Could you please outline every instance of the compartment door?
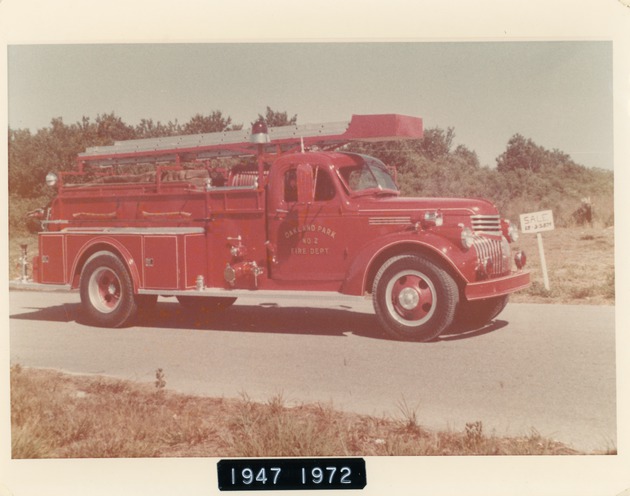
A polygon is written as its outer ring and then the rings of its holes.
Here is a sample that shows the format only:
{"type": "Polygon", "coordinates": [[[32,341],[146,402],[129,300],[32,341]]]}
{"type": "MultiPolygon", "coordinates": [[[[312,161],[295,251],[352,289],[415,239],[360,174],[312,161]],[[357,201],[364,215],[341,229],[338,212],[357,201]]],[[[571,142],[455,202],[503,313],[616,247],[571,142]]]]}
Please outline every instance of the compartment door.
{"type": "Polygon", "coordinates": [[[65,278],[66,266],[64,243],[64,235],[58,234],[53,235],[40,235],[40,280],[42,283],[57,284],[66,284],[65,278]]]}
{"type": "Polygon", "coordinates": [[[144,289],[178,289],[179,273],[178,239],[176,235],[150,235],[144,237],[144,253],[143,262],[144,289]]]}

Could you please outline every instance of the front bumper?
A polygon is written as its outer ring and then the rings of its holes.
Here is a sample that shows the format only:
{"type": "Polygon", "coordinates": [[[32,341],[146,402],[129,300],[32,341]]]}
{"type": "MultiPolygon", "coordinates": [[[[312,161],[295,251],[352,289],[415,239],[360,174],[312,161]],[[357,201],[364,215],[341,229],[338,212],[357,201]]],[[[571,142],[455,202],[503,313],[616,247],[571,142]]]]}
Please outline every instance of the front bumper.
{"type": "Polygon", "coordinates": [[[467,284],[464,292],[467,300],[473,300],[484,299],[509,294],[527,288],[530,284],[530,271],[520,271],[514,272],[507,276],[467,284]]]}

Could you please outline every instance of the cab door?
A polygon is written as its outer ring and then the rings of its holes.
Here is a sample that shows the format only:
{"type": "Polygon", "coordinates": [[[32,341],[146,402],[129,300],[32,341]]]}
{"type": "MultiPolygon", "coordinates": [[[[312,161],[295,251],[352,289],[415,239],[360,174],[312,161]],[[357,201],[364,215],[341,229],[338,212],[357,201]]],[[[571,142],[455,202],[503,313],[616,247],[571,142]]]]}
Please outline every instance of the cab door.
{"type": "Polygon", "coordinates": [[[291,159],[278,161],[275,165],[274,182],[270,188],[268,208],[268,218],[269,240],[275,251],[275,263],[270,266],[270,277],[275,280],[316,281],[342,281],[346,272],[347,256],[347,231],[344,227],[343,206],[338,182],[331,165],[322,155],[314,157],[308,154],[297,154],[291,159]]]}

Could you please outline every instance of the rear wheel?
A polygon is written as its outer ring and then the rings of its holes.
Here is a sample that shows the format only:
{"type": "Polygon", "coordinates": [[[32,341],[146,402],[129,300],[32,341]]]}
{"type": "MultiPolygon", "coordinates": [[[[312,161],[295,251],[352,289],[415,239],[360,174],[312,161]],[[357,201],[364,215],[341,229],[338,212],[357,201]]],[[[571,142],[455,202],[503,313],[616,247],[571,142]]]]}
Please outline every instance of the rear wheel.
{"type": "Polygon", "coordinates": [[[459,297],[457,284],[447,272],[431,261],[416,255],[401,255],[390,259],[381,268],[375,278],[373,289],[373,302],[377,317],[385,331],[394,338],[421,341],[429,341],[435,338],[452,324],[459,297]]]}
{"type": "Polygon", "coordinates": [[[180,304],[187,309],[196,310],[220,311],[228,308],[235,302],[237,298],[227,297],[214,297],[192,296],[181,295],[176,297],[180,304]]]}
{"type": "Polygon", "coordinates": [[[119,258],[112,253],[104,252],[89,260],[82,271],[80,283],[80,294],[83,313],[87,322],[93,325],[103,327],[120,327],[129,322],[137,311],[137,305],[134,297],[132,280],[125,266],[119,258]]]}

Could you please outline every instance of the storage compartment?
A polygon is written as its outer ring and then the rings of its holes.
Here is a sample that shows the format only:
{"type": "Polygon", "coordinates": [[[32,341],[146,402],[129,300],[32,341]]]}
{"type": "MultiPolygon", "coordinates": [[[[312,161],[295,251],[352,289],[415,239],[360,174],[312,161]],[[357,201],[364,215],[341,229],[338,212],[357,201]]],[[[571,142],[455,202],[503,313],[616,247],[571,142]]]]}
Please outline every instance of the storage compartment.
{"type": "Polygon", "coordinates": [[[178,268],[180,263],[177,246],[178,237],[175,235],[152,235],[150,236],[144,236],[144,256],[142,261],[144,278],[144,287],[147,289],[178,289],[179,272],[178,268]]]}
{"type": "Polygon", "coordinates": [[[65,277],[66,269],[64,243],[64,235],[51,234],[49,235],[40,235],[40,255],[39,264],[41,277],[40,281],[43,283],[62,284],[66,283],[65,277]]]}

